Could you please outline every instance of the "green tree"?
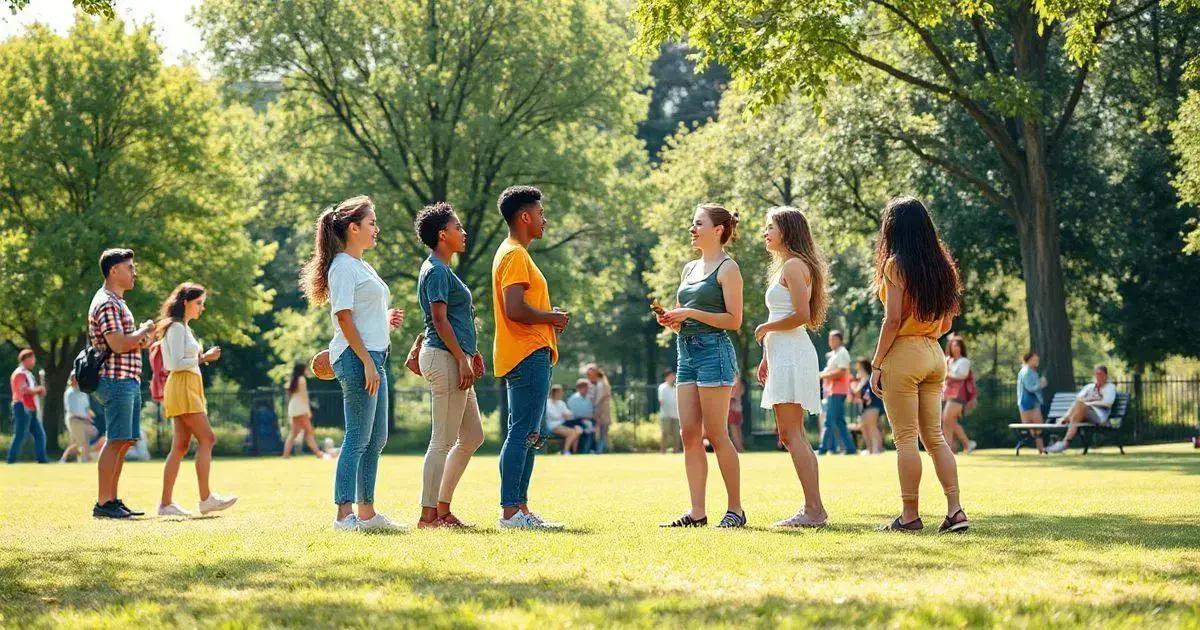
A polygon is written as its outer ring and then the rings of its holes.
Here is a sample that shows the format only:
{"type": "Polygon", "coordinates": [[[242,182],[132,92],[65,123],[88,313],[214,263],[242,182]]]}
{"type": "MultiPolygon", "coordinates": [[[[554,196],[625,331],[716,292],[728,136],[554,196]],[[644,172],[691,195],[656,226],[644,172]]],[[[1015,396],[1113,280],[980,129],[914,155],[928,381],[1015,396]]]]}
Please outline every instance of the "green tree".
{"type": "MultiPolygon", "coordinates": [[[[73,7],[86,14],[111,19],[115,17],[115,11],[114,0],[72,0],[73,7]]],[[[4,0],[10,10],[14,15],[28,6],[31,0],[4,0]]]]}
{"type": "Polygon", "coordinates": [[[295,149],[291,158],[322,161],[337,177],[313,184],[329,203],[351,190],[372,192],[391,229],[382,241],[384,275],[389,279],[413,279],[425,252],[408,227],[421,206],[438,199],[454,203],[471,237],[455,268],[472,287],[485,288],[490,259],[505,230],[494,205],[499,191],[515,182],[541,185],[553,201],[551,219],[558,222],[553,239],[543,249],[561,248],[590,229],[583,224],[561,229],[572,213],[605,211],[604,173],[617,169],[646,102],[634,90],[645,81],[644,71],[628,52],[628,38],[611,9],[578,0],[550,0],[486,2],[298,0],[284,4],[264,1],[207,0],[196,14],[218,68],[231,80],[282,76],[283,92],[274,107],[281,108],[295,149]]]}
{"type": "Polygon", "coordinates": [[[870,237],[878,228],[879,213],[893,185],[911,183],[912,159],[902,152],[887,152],[858,131],[867,119],[878,115],[881,104],[852,89],[844,89],[831,96],[823,117],[816,114],[809,103],[798,96],[762,109],[758,117],[746,117],[747,97],[734,91],[724,96],[718,120],[670,139],[652,179],[659,199],[646,210],[645,226],[659,238],[653,252],[654,264],[646,279],[663,305],[673,304],[682,265],[696,254],[687,245],[686,228],[695,204],[707,201],[721,202],[740,213],[740,237],[729,249],[746,282],[743,328],[735,333],[740,368],[750,370],[760,358],[752,337],[754,327],[766,319],[765,304],[759,295],[764,290],[769,260],[759,237],[768,207],[782,205],[797,206],[807,213],[818,245],[830,261],[831,307],[827,327],[844,329],[850,342],[860,346],[872,337],[880,312],[877,298],[870,290],[870,237]]]}
{"type": "Polygon", "coordinates": [[[1089,74],[1103,58],[1101,44],[1123,23],[1159,5],[1155,0],[1099,2],[1060,1],[978,2],[855,0],[820,2],[749,3],[735,0],[641,0],[634,14],[642,25],[641,42],[648,51],[665,39],[683,35],[708,58],[730,67],[736,83],[749,91],[757,103],[777,102],[796,89],[816,99],[824,95],[833,81],[852,79],[876,71],[917,91],[927,101],[950,105],[973,121],[973,132],[990,150],[984,161],[949,150],[945,136],[897,130],[909,152],[940,168],[1007,215],[1015,229],[1020,250],[1032,344],[1041,349],[1053,388],[1071,385],[1071,331],[1061,258],[1059,198],[1052,172],[1070,139],[1077,107],[1089,83],[1089,74]]]}
{"type": "Polygon", "coordinates": [[[12,343],[33,347],[48,375],[47,418],[49,433],[56,437],[61,426],[61,395],[74,357],[84,345],[88,304],[101,283],[96,260],[105,247],[120,246],[135,248],[140,262],[140,284],[129,296],[131,307],[140,319],[156,315],[158,305],[178,282],[192,280],[210,287],[209,310],[195,329],[206,342],[247,343],[251,317],[265,309],[271,293],[258,284],[259,270],[275,249],[247,238],[243,226],[259,212],[249,193],[253,183],[237,158],[237,137],[254,132],[252,115],[243,108],[222,108],[216,91],[188,67],[164,67],[148,25],[127,33],[123,23],[80,17],[65,38],[35,25],[24,34],[0,43],[0,275],[0,332],[12,343]]]}

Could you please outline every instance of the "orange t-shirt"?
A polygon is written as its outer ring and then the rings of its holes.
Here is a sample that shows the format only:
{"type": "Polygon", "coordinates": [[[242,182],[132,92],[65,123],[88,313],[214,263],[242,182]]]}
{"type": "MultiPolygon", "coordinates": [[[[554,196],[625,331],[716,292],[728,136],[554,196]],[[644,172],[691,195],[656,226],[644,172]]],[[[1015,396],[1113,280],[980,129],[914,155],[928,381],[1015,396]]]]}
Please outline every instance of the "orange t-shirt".
{"type": "Polygon", "coordinates": [[[493,308],[496,329],[495,333],[493,367],[495,376],[504,376],[529,355],[542,348],[550,348],[552,366],[558,360],[556,333],[550,324],[523,324],[506,318],[504,288],[519,284],[525,286],[524,302],[535,308],[547,311],[551,309],[548,287],[545,277],[533,261],[525,247],[511,238],[506,238],[497,250],[492,264],[493,308]]]}
{"type": "MultiPolygon", "coordinates": [[[[936,339],[940,337],[941,327],[941,321],[925,322],[916,318],[909,296],[904,295],[902,311],[902,322],[896,337],[913,336],[921,336],[936,339]]],[[[895,259],[890,259],[885,263],[883,273],[886,280],[879,289],[879,297],[886,307],[887,297],[887,280],[899,287],[903,288],[903,282],[895,270],[895,259]]]]}

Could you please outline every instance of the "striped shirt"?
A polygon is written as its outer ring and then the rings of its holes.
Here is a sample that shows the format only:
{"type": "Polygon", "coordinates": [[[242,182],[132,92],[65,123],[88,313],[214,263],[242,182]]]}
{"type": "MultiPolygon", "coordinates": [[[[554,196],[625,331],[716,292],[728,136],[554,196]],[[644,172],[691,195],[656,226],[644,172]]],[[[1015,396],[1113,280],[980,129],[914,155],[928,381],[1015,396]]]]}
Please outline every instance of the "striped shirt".
{"type": "MultiPolygon", "coordinates": [[[[92,345],[98,349],[110,349],[104,335],[115,332],[131,334],[137,331],[134,318],[123,298],[102,287],[94,296],[89,310],[88,333],[92,345]]],[[[142,369],[142,359],[140,347],[125,353],[112,353],[101,368],[99,376],[117,379],[129,379],[140,380],[142,369]]]]}

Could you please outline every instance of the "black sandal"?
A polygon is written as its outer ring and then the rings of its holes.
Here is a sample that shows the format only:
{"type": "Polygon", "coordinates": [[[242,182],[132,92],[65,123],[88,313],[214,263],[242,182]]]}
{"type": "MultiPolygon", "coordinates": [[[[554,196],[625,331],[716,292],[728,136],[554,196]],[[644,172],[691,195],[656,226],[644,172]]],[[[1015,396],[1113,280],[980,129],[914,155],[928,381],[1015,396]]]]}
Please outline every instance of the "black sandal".
{"type": "Polygon", "coordinates": [[[747,522],[746,516],[744,512],[740,515],[731,511],[727,511],[723,518],[716,527],[721,528],[741,528],[746,526],[747,522]]]}
{"type": "Polygon", "coordinates": [[[965,533],[969,528],[970,522],[964,511],[961,509],[953,514],[945,518],[938,530],[939,534],[952,533],[965,533]]]}
{"type": "Polygon", "coordinates": [[[687,527],[704,527],[708,525],[708,520],[706,516],[699,519],[693,519],[690,515],[685,513],[683,516],[669,523],[663,523],[658,526],[664,528],[687,527]]]}
{"type": "Polygon", "coordinates": [[[883,531],[915,532],[922,530],[924,526],[920,517],[918,517],[912,521],[904,524],[899,516],[889,525],[879,528],[883,531]]]}

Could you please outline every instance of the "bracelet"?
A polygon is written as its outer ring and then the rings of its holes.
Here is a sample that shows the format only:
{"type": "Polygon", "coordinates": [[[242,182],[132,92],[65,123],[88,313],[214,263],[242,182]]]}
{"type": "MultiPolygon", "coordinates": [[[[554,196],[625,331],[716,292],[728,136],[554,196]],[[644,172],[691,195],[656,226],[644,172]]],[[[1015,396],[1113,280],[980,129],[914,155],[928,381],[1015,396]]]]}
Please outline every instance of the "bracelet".
{"type": "Polygon", "coordinates": [[[872,370],[879,371],[883,370],[882,369],[880,365],[871,364],[872,370]]]}

